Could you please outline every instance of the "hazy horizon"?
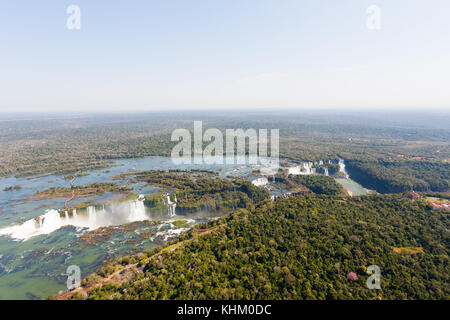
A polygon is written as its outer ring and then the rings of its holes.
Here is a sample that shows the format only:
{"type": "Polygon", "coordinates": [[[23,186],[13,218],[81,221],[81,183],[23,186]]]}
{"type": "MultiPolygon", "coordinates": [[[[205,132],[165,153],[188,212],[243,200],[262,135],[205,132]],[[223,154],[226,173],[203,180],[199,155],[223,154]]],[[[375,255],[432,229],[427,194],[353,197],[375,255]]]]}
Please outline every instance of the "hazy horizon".
{"type": "Polygon", "coordinates": [[[280,122],[287,121],[295,121],[299,124],[317,123],[338,124],[353,124],[374,127],[380,126],[439,129],[448,130],[448,124],[450,120],[450,110],[388,110],[380,111],[324,110],[254,110],[248,109],[235,112],[228,110],[212,110],[207,113],[202,110],[191,110],[139,111],[87,112],[0,112],[0,123],[28,121],[53,121],[56,125],[60,122],[65,123],[70,126],[70,123],[80,125],[88,120],[92,123],[108,121],[112,123],[140,121],[154,121],[154,119],[166,119],[190,121],[203,120],[207,122],[210,120],[235,121],[239,122],[245,119],[257,121],[259,120],[280,122]]]}

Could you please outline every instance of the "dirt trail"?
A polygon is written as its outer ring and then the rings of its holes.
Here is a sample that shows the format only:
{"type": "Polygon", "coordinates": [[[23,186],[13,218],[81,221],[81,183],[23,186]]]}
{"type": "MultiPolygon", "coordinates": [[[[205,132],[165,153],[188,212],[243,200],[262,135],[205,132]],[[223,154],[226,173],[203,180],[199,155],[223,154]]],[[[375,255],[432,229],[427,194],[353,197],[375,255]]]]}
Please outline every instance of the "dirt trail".
{"type": "Polygon", "coordinates": [[[72,192],[71,198],[66,200],[65,203],[65,210],[69,210],[69,203],[75,199],[76,197],[75,192],[73,189],[72,192]]]}
{"type": "Polygon", "coordinates": [[[192,238],[188,240],[181,241],[167,247],[163,248],[157,253],[149,257],[144,261],[146,262],[138,267],[139,263],[133,264],[128,265],[121,269],[119,265],[116,265],[116,269],[119,268],[118,270],[108,276],[109,277],[104,278],[99,282],[89,287],[82,287],[66,292],[55,299],[56,300],[67,300],[73,295],[78,292],[83,292],[87,293],[92,290],[96,288],[101,287],[107,283],[122,283],[125,281],[129,281],[135,274],[142,273],[144,268],[151,260],[160,255],[164,252],[172,252],[181,247],[191,242],[198,237],[208,234],[217,229],[225,225],[226,224],[222,224],[215,227],[206,229],[197,229],[197,234],[192,238]]]}

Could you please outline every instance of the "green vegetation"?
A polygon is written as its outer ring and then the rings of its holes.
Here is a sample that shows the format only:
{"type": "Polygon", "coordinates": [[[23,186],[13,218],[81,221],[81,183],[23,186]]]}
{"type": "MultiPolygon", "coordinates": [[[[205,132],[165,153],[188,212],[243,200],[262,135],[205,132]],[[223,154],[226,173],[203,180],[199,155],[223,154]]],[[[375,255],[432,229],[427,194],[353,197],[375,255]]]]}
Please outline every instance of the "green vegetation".
{"type": "MultiPolygon", "coordinates": [[[[431,211],[428,205],[420,200],[409,200],[403,195],[375,195],[352,198],[346,201],[331,196],[308,195],[274,202],[263,201],[256,208],[249,210],[241,209],[204,227],[216,227],[213,231],[200,237],[192,230],[179,237],[182,249],[162,250],[149,260],[144,269],[130,280],[106,285],[92,289],[87,295],[88,299],[320,299],[449,299],[449,250],[448,241],[449,215],[438,211],[431,211]],[[374,264],[381,268],[381,290],[369,290],[366,286],[367,275],[365,271],[368,266],[374,264]],[[353,281],[347,278],[348,272],[355,272],[359,280],[353,281]]],[[[177,249],[173,242],[167,245],[177,249]]]]}
{"type": "Polygon", "coordinates": [[[188,222],[185,220],[177,220],[173,222],[173,225],[178,228],[188,228],[190,226],[188,222]]]}
{"type": "Polygon", "coordinates": [[[355,160],[349,160],[347,163],[347,170],[352,178],[368,188],[373,189],[381,193],[395,193],[407,191],[428,191],[445,192],[450,190],[450,163],[442,163],[423,161],[402,161],[382,162],[378,163],[373,161],[355,160]]]}
{"type": "Polygon", "coordinates": [[[0,121],[0,176],[9,175],[21,176],[34,175],[42,175],[48,173],[67,175],[94,169],[104,168],[112,164],[112,159],[133,158],[154,155],[169,156],[171,148],[175,143],[170,141],[170,132],[175,128],[167,115],[126,116],[98,115],[91,115],[82,117],[69,117],[58,119],[38,119],[22,121],[0,121]]]}
{"type": "MultiPolygon", "coordinates": [[[[177,198],[177,214],[183,214],[192,213],[200,211],[229,211],[235,208],[246,208],[258,202],[271,197],[267,190],[253,186],[250,182],[237,179],[233,180],[221,179],[215,176],[211,177],[210,172],[203,172],[200,176],[198,170],[188,172],[181,170],[162,171],[160,170],[151,170],[137,173],[132,173],[138,181],[144,182],[164,189],[156,194],[146,196],[145,205],[153,209],[154,213],[158,209],[162,212],[167,212],[167,208],[164,202],[163,195],[167,192],[174,192],[171,196],[173,202],[175,194],[177,198]]],[[[116,178],[123,178],[131,174],[117,176],[116,178]]]]}
{"type": "Polygon", "coordinates": [[[333,178],[328,176],[314,175],[290,175],[286,172],[282,172],[276,175],[276,179],[275,186],[282,189],[290,192],[290,193],[295,195],[313,193],[317,194],[330,195],[336,195],[343,196],[347,194],[343,187],[333,178]]]}
{"type": "MultiPolygon", "coordinates": [[[[44,175],[50,173],[63,174],[69,176],[73,173],[110,166],[112,159],[133,158],[152,155],[169,156],[176,142],[170,141],[171,132],[177,128],[192,129],[193,121],[202,119],[205,127],[215,127],[223,131],[227,128],[280,128],[280,155],[295,162],[345,159],[350,162],[351,176],[365,187],[382,193],[399,192],[413,189],[419,191],[449,191],[450,132],[448,128],[448,115],[417,114],[412,113],[395,115],[371,114],[318,114],[310,113],[262,116],[241,114],[237,117],[221,114],[210,115],[198,114],[153,113],[136,115],[89,115],[56,119],[39,119],[23,121],[13,120],[0,122],[0,175],[44,175]]],[[[337,165],[327,165],[330,174],[337,174],[337,165]]],[[[325,169],[319,166],[319,172],[325,169]]]]}
{"type": "Polygon", "coordinates": [[[289,179],[295,183],[303,185],[309,189],[314,193],[318,194],[331,195],[345,195],[346,193],[342,186],[338,183],[332,178],[327,176],[309,175],[308,176],[302,175],[290,175],[289,179]]]}
{"type": "Polygon", "coordinates": [[[321,174],[325,174],[326,173],[326,169],[328,169],[328,174],[331,175],[335,175],[338,173],[339,169],[339,165],[337,164],[331,163],[333,164],[326,164],[318,166],[317,167],[317,173],[321,174]]]}
{"type": "Polygon", "coordinates": [[[88,176],[90,174],[86,172],[79,172],[81,173],[71,174],[67,175],[63,177],[65,181],[66,180],[72,180],[78,177],[88,176]]]}
{"type": "Polygon", "coordinates": [[[87,197],[104,194],[106,192],[115,192],[128,194],[133,188],[122,187],[115,183],[107,182],[101,183],[95,183],[84,186],[75,186],[70,188],[64,187],[51,187],[43,191],[38,191],[30,198],[35,199],[44,199],[66,197],[74,197],[87,197]]]}
{"type": "Polygon", "coordinates": [[[23,188],[22,187],[21,185],[14,185],[16,186],[12,186],[6,187],[2,190],[6,192],[7,191],[19,190],[23,188]]]}
{"type": "MultiPolygon", "coordinates": [[[[277,178],[280,188],[301,196],[271,202],[267,191],[240,179],[220,179],[215,172],[204,170],[143,171],[117,176],[161,187],[161,192],[146,197],[145,204],[156,211],[166,212],[163,195],[167,193],[177,198],[177,214],[187,214],[203,210],[227,212],[231,214],[187,232],[160,249],[148,253],[123,258],[118,265],[115,261],[105,264],[97,274],[85,279],[82,284],[89,287],[114,274],[121,268],[142,268],[132,278],[95,288],[86,294],[78,292],[72,298],[107,299],[422,299],[450,299],[449,276],[448,212],[434,209],[420,196],[416,197],[412,190],[431,197],[447,198],[450,187],[450,133],[448,116],[406,115],[388,118],[375,114],[327,114],[223,115],[157,113],[134,115],[92,115],[18,121],[14,120],[0,121],[0,176],[13,175],[18,176],[60,174],[73,181],[88,170],[109,167],[114,159],[135,158],[153,155],[168,156],[176,142],[170,141],[171,132],[178,128],[192,129],[193,121],[203,119],[204,128],[249,128],[280,129],[280,156],[290,162],[332,160],[334,164],[325,164],[317,168],[319,173],[339,174],[338,159],[345,159],[350,176],[365,187],[383,193],[409,193],[412,197],[403,194],[373,195],[343,199],[345,191],[333,178],[321,176],[288,176],[279,171],[277,178]],[[382,290],[368,290],[365,285],[367,266],[377,264],[382,270],[382,290]],[[359,279],[353,282],[347,278],[348,272],[355,272],[359,279]]],[[[124,193],[127,199],[135,199],[132,189],[112,183],[95,183],[87,186],[55,187],[34,194],[34,199],[87,197],[110,192],[124,193]]],[[[86,245],[96,245],[100,239],[120,229],[110,227],[79,239],[86,245]]],[[[12,186],[3,188],[3,192],[20,188],[12,186]]],[[[80,209],[90,204],[77,204],[80,209]]],[[[181,220],[175,225],[186,226],[181,220]]]]}

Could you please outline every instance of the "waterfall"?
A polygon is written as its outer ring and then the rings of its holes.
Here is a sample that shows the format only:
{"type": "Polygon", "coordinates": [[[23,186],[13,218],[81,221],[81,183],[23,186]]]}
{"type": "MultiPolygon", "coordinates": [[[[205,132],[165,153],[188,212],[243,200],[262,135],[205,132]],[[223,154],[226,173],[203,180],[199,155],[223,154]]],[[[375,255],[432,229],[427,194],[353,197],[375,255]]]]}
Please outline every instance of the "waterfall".
{"type": "Polygon", "coordinates": [[[297,175],[301,174],[300,173],[299,166],[294,166],[296,167],[292,167],[288,168],[288,174],[297,175]]]}
{"type": "Polygon", "coordinates": [[[59,212],[56,210],[49,210],[42,218],[40,228],[43,234],[44,233],[49,233],[54,231],[60,228],[63,224],[63,220],[60,216],[59,212]]]}
{"type": "Polygon", "coordinates": [[[169,208],[169,216],[172,217],[176,215],[176,203],[173,203],[169,208]]]}
{"type": "Polygon", "coordinates": [[[59,212],[56,210],[52,209],[47,211],[44,215],[39,216],[29,220],[20,225],[16,225],[0,229],[0,235],[9,235],[15,239],[24,240],[37,235],[46,234],[50,233],[58,229],[64,225],[65,218],[61,218],[59,212]]]}
{"type": "Polygon", "coordinates": [[[340,159],[338,163],[339,167],[339,172],[340,172],[344,174],[346,179],[349,179],[349,176],[345,168],[346,167],[345,164],[344,160],[340,159]]]}
{"type": "MultiPolygon", "coordinates": [[[[57,230],[64,226],[69,225],[79,228],[87,228],[90,230],[94,230],[100,227],[114,225],[119,225],[137,221],[148,220],[144,203],[145,196],[141,196],[138,200],[104,206],[100,209],[96,210],[95,206],[89,206],[79,214],[74,208],[70,217],[69,212],[65,211],[60,215],[59,211],[53,209],[47,210],[45,214],[31,219],[23,223],[0,229],[0,235],[8,235],[17,240],[26,240],[32,237],[44,234],[48,234],[57,230]]],[[[175,202],[171,202],[170,209],[170,216],[175,215],[176,197],[175,202]]]]}
{"type": "Polygon", "coordinates": [[[94,224],[96,220],[97,216],[96,218],[96,210],[94,206],[89,206],[87,209],[88,219],[91,224],[94,224]]]}
{"type": "Polygon", "coordinates": [[[298,175],[308,175],[315,174],[316,172],[316,168],[312,167],[315,165],[311,162],[302,162],[301,165],[289,168],[288,167],[288,172],[289,174],[298,175]]]}
{"type": "Polygon", "coordinates": [[[175,216],[176,214],[176,210],[177,200],[176,196],[175,194],[175,198],[173,203],[170,198],[170,194],[168,192],[165,196],[165,202],[168,208],[168,216],[171,217],[175,216]]]}
{"type": "Polygon", "coordinates": [[[335,163],[339,164],[339,171],[344,174],[347,179],[349,176],[345,169],[345,165],[344,160],[340,159],[342,160],[337,161],[327,160],[320,160],[316,162],[302,162],[298,165],[293,167],[288,167],[288,174],[297,175],[311,175],[319,173],[329,177],[329,168],[323,165],[327,164],[331,164],[335,163]],[[321,168],[316,168],[317,164],[321,168]]]}
{"type": "Polygon", "coordinates": [[[313,163],[311,162],[303,162],[302,164],[302,168],[300,170],[300,174],[305,175],[310,175],[314,173],[315,173],[315,168],[313,168],[313,163]]]}
{"type": "Polygon", "coordinates": [[[93,229],[97,227],[97,213],[94,207],[92,206],[87,208],[87,215],[77,215],[75,208],[72,212],[72,217],[70,217],[68,211],[64,211],[64,213],[61,217],[59,211],[53,209],[47,210],[45,214],[31,219],[22,224],[0,229],[0,235],[9,235],[13,238],[20,240],[26,240],[34,236],[51,233],[66,225],[70,225],[78,227],[93,229]]]}
{"type": "Polygon", "coordinates": [[[137,200],[130,202],[129,206],[129,210],[130,212],[128,217],[128,221],[133,222],[138,221],[147,220],[148,218],[145,212],[144,200],[138,200],[141,199],[141,195],[140,198],[137,200]]]}

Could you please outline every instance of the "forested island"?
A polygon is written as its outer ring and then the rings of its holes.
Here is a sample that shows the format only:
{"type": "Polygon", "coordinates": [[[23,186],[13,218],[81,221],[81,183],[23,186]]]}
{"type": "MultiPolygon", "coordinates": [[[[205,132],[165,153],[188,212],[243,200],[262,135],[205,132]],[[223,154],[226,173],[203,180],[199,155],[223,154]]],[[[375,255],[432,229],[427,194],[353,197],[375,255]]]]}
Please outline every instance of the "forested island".
{"type": "Polygon", "coordinates": [[[221,179],[211,172],[194,170],[190,171],[182,170],[172,170],[168,171],[158,170],[150,170],[141,172],[124,174],[113,178],[117,179],[132,176],[138,181],[153,185],[161,188],[161,191],[154,194],[145,196],[144,204],[154,212],[166,212],[167,208],[164,195],[169,193],[171,198],[177,197],[177,214],[181,215],[201,211],[218,211],[227,212],[237,208],[246,208],[253,204],[261,201],[265,199],[270,198],[270,194],[267,190],[254,186],[251,182],[240,179],[221,179]]]}

